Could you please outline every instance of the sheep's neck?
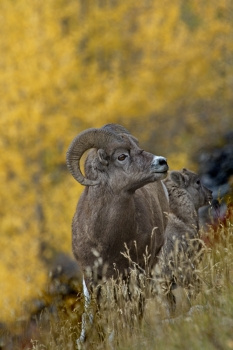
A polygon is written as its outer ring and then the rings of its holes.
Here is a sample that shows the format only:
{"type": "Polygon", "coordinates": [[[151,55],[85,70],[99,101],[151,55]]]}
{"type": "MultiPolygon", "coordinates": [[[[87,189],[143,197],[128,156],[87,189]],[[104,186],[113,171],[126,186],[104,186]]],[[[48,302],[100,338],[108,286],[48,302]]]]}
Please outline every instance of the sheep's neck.
{"type": "MultiPolygon", "coordinates": [[[[92,228],[89,227],[89,235],[91,231],[93,235],[92,242],[94,239],[97,245],[101,244],[103,251],[120,256],[127,246],[132,254],[132,259],[136,259],[138,263],[138,256],[140,256],[144,262],[143,254],[145,253],[145,247],[151,245],[151,234],[154,227],[155,217],[156,216],[149,200],[147,202],[141,192],[133,194],[126,193],[122,193],[118,195],[107,192],[105,193],[101,192],[101,198],[96,190],[95,200],[92,192],[91,197],[89,214],[92,218],[92,228]]],[[[157,253],[157,246],[161,245],[160,238],[160,231],[156,232],[156,240],[158,241],[155,245],[155,249],[157,253]]],[[[161,240],[163,238],[161,234],[161,240]]]]}
{"type": "Polygon", "coordinates": [[[136,229],[134,220],[135,218],[126,214],[132,212],[134,205],[133,196],[125,194],[125,195],[120,194],[120,195],[110,193],[107,188],[101,197],[98,192],[91,188],[89,191],[91,190],[90,196],[91,200],[89,201],[90,205],[90,210],[92,217],[92,219],[95,218],[94,223],[95,228],[95,232],[100,235],[101,239],[103,239],[103,231],[109,236],[105,240],[109,240],[113,239],[122,240],[126,239],[125,233],[136,229]]]}

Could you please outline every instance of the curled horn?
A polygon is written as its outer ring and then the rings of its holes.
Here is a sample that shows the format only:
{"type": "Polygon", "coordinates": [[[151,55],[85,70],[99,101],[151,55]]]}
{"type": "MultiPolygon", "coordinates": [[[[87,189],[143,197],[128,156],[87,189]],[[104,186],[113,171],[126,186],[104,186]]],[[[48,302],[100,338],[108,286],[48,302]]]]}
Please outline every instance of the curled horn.
{"type": "Polygon", "coordinates": [[[118,134],[124,134],[131,135],[129,131],[122,126],[118,124],[110,124],[112,123],[104,125],[101,129],[110,131],[111,132],[118,134]]]}
{"type": "Polygon", "coordinates": [[[107,130],[114,133],[119,135],[120,134],[124,134],[129,135],[134,142],[138,145],[139,144],[138,139],[133,136],[129,131],[122,126],[118,124],[107,124],[102,127],[103,130],[107,130]]]}
{"type": "Polygon", "coordinates": [[[92,180],[85,177],[83,175],[80,168],[80,160],[85,151],[92,148],[98,148],[96,149],[102,148],[114,139],[116,141],[122,142],[121,137],[112,132],[107,130],[91,128],[86,130],[82,132],[74,138],[69,147],[66,156],[66,160],[67,166],[69,170],[72,175],[77,181],[83,185],[90,186],[98,185],[100,181],[96,180],[92,180]]]}

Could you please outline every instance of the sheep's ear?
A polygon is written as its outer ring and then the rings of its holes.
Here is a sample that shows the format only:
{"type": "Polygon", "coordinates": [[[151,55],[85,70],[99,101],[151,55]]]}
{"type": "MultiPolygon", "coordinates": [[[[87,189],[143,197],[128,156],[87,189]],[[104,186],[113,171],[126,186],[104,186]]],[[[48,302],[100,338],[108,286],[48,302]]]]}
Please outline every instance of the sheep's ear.
{"type": "Polygon", "coordinates": [[[97,153],[98,155],[99,160],[101,163],[102,164],[107,166],[108,164],[107,156],[106,152],[102,149],[98,149],[97,153]]]}
{"type": "Polygon", "coordinates": [[[186,179],[185,178],[182,174],[181,172],[177,171],[172,171],[170,174],[170,176],[171,180],[175,183],[180,187],[185,187],[186,183],[186,179]]]}

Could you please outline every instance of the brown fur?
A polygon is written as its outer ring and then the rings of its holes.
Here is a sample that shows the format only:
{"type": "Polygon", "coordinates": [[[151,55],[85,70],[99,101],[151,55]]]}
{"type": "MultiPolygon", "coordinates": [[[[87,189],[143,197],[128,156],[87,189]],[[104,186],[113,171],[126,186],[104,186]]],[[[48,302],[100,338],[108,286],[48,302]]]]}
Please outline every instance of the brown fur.
{"type": "Polygon", "coordinates": [[[128,140],[129,146],[127,150],[119,148],[119,142],[116,147],[113,143],[100,150],[93,149],[89,153],[85,165],[85,174],[87,178],[100,180],[100,184],[96,186],[86,186],[80,198],[73,220],[72,228],[73,236],[72,242],[74,255],[83,269],[88,288],[92,282],[96,283],[104,278],[116,277],[120,276],[127,277],[131,263],[122,253],[128,248],[131,260],[143,269],[147,267],[151,269],[157,261],[157,256],[164,242],[164,234],[167,218],[164,212],[168,212],[168,202],[161,181],[165,176],[168,164],[163,164],[164,173],[151,173],[151,162],[154,156],[140,149],[133,136],[124,134],[124,138],[128,140]],[[117,156],[127,152],[128,159],[124,166],[118,165],[117,156]],[[145,266],[144,255],[147,248],[150,255],[148,266],[145,266]]]}
{"type": "Polygon", "coordinates": [[[162,280],[165,280],[168,289],[172,289],[180,286],[188,288],[194,284],[197,277],[195,274],[195,270],[200,260],[200,253],[202,245],[200,241],[198,230],[198,209],[203,206],[208,204],[212,198],[211,191],[202,185],[198,175],[184,168],[181,172],[171,172],[168,177],[164,182],[167,188],[169,196],[169,200],[170,212],[168,216],[168,222],[165,233],[165,242],[159,256],[160,261],[157,270],[161,270],[162,280]]]}

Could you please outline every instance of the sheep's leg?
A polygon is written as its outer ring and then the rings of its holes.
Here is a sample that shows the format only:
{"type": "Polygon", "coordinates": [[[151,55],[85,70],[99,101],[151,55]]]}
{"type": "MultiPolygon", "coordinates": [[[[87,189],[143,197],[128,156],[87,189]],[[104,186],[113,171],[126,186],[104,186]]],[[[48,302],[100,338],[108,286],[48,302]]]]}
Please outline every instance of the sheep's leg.
{"type": "Polygon", "coordinates": [[[93,314],[91,309],[90,308],[91,301],[91,297],[87,288],[84,277],[83,278],[83,285],[84,303],[84,312],[82,315],[82,321],[81,332],[80,337],[76,340],[78,350],[80,350],[81,349],[86,337],[86,331],[88,323],[88,321],[90,325],[93,324],[93,314]]]}

